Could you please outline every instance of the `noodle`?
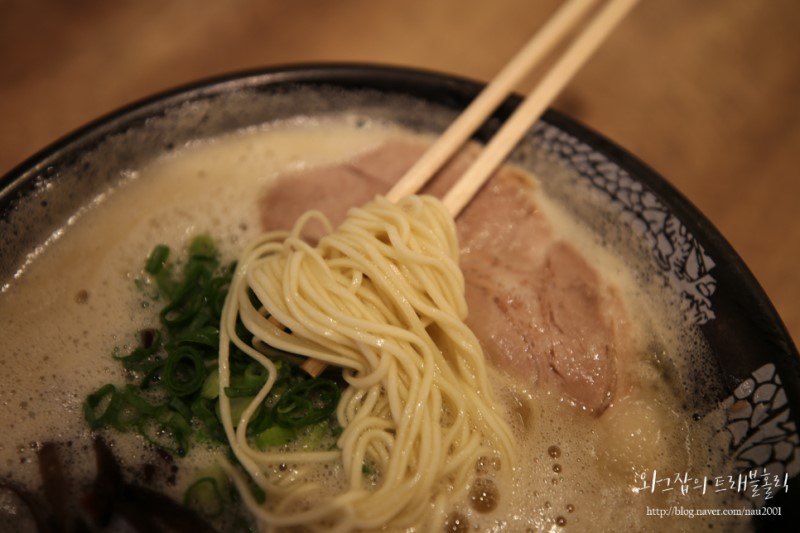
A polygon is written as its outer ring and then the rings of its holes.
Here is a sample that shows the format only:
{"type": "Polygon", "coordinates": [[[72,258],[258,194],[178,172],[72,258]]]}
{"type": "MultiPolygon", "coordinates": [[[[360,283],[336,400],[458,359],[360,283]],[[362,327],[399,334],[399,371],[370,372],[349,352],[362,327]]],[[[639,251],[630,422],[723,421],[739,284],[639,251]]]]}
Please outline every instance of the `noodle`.
{"type": "Polygon", "coordinates": [[[495,457],[506,474],[514,467],[514,440],[491,393],[487,368],[478,340],[464,323],[467,311],[454,222],[439,200],[428,196],[412,196],[393,204],[381,196],[363,207],[351,209],[344,223],[333,232],[322,214],[311,212],[302,217],[291,231],[262,234],[242,255],[223,311],[220,350],[220,407],[227,436],[235,455],[254,482],[267,494],[266,504],[260,506],[248,492],[245,480],[230,465],[226,466],[263,530],[302,524],[313,530],[344,531],[380,528],[441,528],[448,513],[465,498],[480,457],[495,457]],[[256,348],[262,343],[341,367],[346,386],[335,414],[343,430],[333,451],[260,451],[252,447],[246,435],[249,419],[275,383],[276,366],[256,348]],[[231,418],[230,401],[223,392],[230,382],[229,361],[231,342],[265,367],[270,378],[236,423],[231,418]],[[314,248],[301,238],[302,229],[312,218],[321,220],[329,231],[314,248]],[[341,469],[341,484],[333,488],[317,479],[332,463],[341,469]],[[253,337],[251,344],[235,334],[238,318],[253,337]],[[377,473],[373,478],[364,475],[365,464],[377,473]]]}

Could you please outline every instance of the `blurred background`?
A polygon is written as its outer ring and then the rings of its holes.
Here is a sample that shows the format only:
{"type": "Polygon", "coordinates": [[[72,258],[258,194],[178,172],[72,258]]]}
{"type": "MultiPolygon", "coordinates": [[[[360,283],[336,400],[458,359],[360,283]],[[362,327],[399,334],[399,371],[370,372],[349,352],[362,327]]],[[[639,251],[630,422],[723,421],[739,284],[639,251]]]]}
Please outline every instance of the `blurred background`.
{"type": "MultiPolygon", "coordinates": [[[[328,62],[367,62],[427,68],[487,82],[562,2],[558,0],[259,0],[202,1],[198,0],[0,0],[0,176],[46,145],[88,121],[147,95],[201,78],[239,70],[293,63],[328,62]]],[[[746,261],[775,304],[796,341],[800,340],[800,208],[800,181],[796,160],[800,154],[800,0],[643,0],[553,105],[616,142],[666,177],[711,219],[746,261]]]]}

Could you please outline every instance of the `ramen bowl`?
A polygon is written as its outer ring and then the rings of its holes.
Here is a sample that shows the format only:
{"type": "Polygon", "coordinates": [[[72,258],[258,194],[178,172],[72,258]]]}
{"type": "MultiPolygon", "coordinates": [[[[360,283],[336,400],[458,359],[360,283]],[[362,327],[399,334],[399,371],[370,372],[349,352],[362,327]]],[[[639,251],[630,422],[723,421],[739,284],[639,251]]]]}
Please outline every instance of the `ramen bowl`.
{"type": "MultiPolygon", "coordinates": [[[[725,438],[728,469],[700,482],[701,491],[726,490],[739,492],[753,509],[765,511],[751,520],[755,527],[767,529],[786,522],[800,501],[800,491],[791,490],[800,472],[800,369],[797,349],[766,295],[737,254],[706,218],[668,182],[624,150],[563,114],[548,110],[514,151],[510,160],[540,177],[544,189],[578,219],[603,220],[594,229],[600,234],[610,227],[627,238],[607,240],[611,248],[630,241],[649,261],[648,279],[668,288],[679,303],[681,319],[699,330],[709,357],[698,358],[696,373],[690,370],[682,390],[686,416],[700,420],[712,413],[721,418],[719,431],[725,438]],[[578,201],[571,196],[575,186],[591,192],[578,201]],[[772,480],[768,491],[764,479],[772,480]]],[[[48,247],[81,218],[88,205],[103,201],[104,193],[155,158],[194,142],[274,122],[329,115],[354,110],[364,116],[435,136],[481,91],[480,83],[432,72],[364,65],[325,65],[289,67],[242,73],[198,83],[149,98],[101,118],[48,147],[13,170],[0,181],[0,284],[4,293],[48,247]]],[[[473,136],[477,142],[486,141],[519,104],[519,98],[511,96],[473,136]]],[[[641,472],[642,490],[653,492],[661,481],[675,472],[641,472]]],[[[3,442],[5,449],[15,449],[27,443],[3,442]]]]}

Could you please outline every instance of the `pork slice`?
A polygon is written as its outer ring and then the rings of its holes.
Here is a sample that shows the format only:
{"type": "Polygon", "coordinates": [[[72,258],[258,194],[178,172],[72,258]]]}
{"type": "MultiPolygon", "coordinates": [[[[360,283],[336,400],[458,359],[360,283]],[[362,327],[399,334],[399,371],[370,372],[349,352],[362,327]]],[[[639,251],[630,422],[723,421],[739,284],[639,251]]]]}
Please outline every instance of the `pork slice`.
{"type": "MultiPolygon", "coordinates": [[[[312,209],[322,211],[335,226],[344,220],[346,212],[349,207],[366,203],[387,188],[385,183],[359,171],[351,165],[345,164],[328,167],[317,168],[280,177],[265,191],[260,200],[260,210],[261,226],[266,230],[283,230],[290,229],[302,214],[312,209]]],[[[304,237],[316,242],[324,233],[324,227],[315,221],[304,228],[304,237]]]]}
{"type": "MultiPolygon", "coordinates": [[[[396,140],[388,143],[378,149],[358,157],[348,165],[363,174],[384,182],[385,188],[382,192],[388,191],[426,151],[427,145],[418,142],[403,140],[396,140]]],[[[477,152],[477,147],[469,144],[459,152],[421,189],[420,193],[433,195],[441,198],[465,171],[473,161],[477,152]]]]}
{"type": "MultiPolygon", "coordinates": [[[[260,199],[261,226],[266,230],[290,229],[298,218],[307,211],[313,209],[321,211],[335,226],[342,222],[349,208],[367,203],[379,194],[385,194],[425,151],[427,145],[417,142],[398,140],[389,142],[378,148],[337,165],[309,169],[279,177],[264,193],[260,199]]],[[[441,170],[421,192],[441,197],[464,171],[473,159],[474,148],[469,147],[441,170]]],[[[315,240],[321,235],[322,227],[314,226],[308,229],[306,236],[315,240]]]]}
{"type": "Polygon", "coordinates": [[[530,271],[531,266],[541,263],[544,252],[554,238],[550,224],[531,199],[534,182],[516,170],[504,166],[487,184],[458,217],[457,228],[461,252],[462,266],[468,268],[471,261],[481,258],[482,265],[492,257],[506,268],[530,271]]]}
{"type": "Polygon", "coordinates": [[[533,200],[531,180],[507,167],[495,176],[459,219],[458,228],[461,245],[461,265],[465,275],[467,300],[470,313],[467,322],[482,342],[487,355],[496,366],[533,383],[551,384],[579,406],[600,414],[613,398],[617,384],[617,347],[621,338],[616,329],[618,306],[613,292],[573,246],[555,236],[550,224],[533,200]]]}
{"type": "Polygon", "coordinates": [[[519,196],[528,193],[518,174],[505,170],[494,177],[462,213],[457,224],[460,247],[460,265],[465,277],[466,295],[469,312],[466,322],[480,340],[489,359],[498,367],[513,374],[520,375],[532,384],[538,381],[542,372],[537,362],[539,350],[536,331],[544,328],[533,271],[543,262],[543,255],[554,239],[549,223],[530,201],[519,196]]]}
{"type": "Polygon", "coordinates": [[[464,268],[469,315],[466,322],[481,341],[487,356],[494,365],[531,385],[550,386],[584,409],[599,415],[606,409],[618,390],[618,359],[628,344],[619,329],[624,320],[620,303],[614,291],[604,285],[596,272],[572,246],[562,241],[554,241],[548,246],[539,265],[530,265],[527,272],[515,257],[508,261],[502,250],[470,258],[464,268]]]}
{"type": "MultiPolygon", "coordinates": [[[[596,414],[602,413],[614,396],[618,385],[618,358],[626,349],[621,327],[624,322],[624,311],[619,300],[591,266],[571,245],[556,238],[548,221],[538,208],[531,193],[533,181],[510,167],[499,170],[458,218],[457,225],[469,312],[467,322],[481,342],[489,360],[499,369],[537,386],[551,387],[571,401],[596,414]]],[[[265,229],[289,229],[302,213],[310,209],[321,210],[335,224],[341,222],[350,207],[368,202],[376,195],[386,193],[424,151],[425,145],[398,140],[339,165],[305,171],[280,179],[266,191],[261,200],[262,223],[265,229]]],[[[471,162],[473,154],[467,151],[454,159],[423,192],[441,196],[471,162]]]]}
{"type": "Polygon", "coordinates": [[[541,342],[541,349],[546,361],[564,392],[583,406],[598,413],[603,411],[612,400],[616,387],[617,375],[616,366],[616,338],[611,310],[616,307],[612,304],[613,295],[607,293],[597,273],[573,247],[563,242],[556,242],[549,248],[545,261],[536,274],[543,324],[541,342]]]}

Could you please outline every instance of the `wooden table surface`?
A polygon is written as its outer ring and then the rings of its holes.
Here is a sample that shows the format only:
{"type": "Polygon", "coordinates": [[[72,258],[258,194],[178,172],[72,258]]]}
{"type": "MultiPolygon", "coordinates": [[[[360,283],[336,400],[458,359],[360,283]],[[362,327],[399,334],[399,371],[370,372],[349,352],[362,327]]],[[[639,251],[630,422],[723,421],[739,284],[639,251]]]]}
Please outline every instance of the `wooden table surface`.
{"type": "MultiPolygon", "coordinates": [[[[0,34],[0,174],[59,137],[98,116],[146,95],[197,79],[243,69],[300,62],[357,61],[428,68],[487,81],[559,5],[560,0],[256,0],[200,1],[3,0],[0,34]]],[[[800,210],[795,204],[800,196],[796,159],[800,152],[800,0],[644,0],[574,80],[554,105],[620,144],[665,176],[711,219],[742,256],[774,302],[796,342],[800,339],[800,210]]]]}

